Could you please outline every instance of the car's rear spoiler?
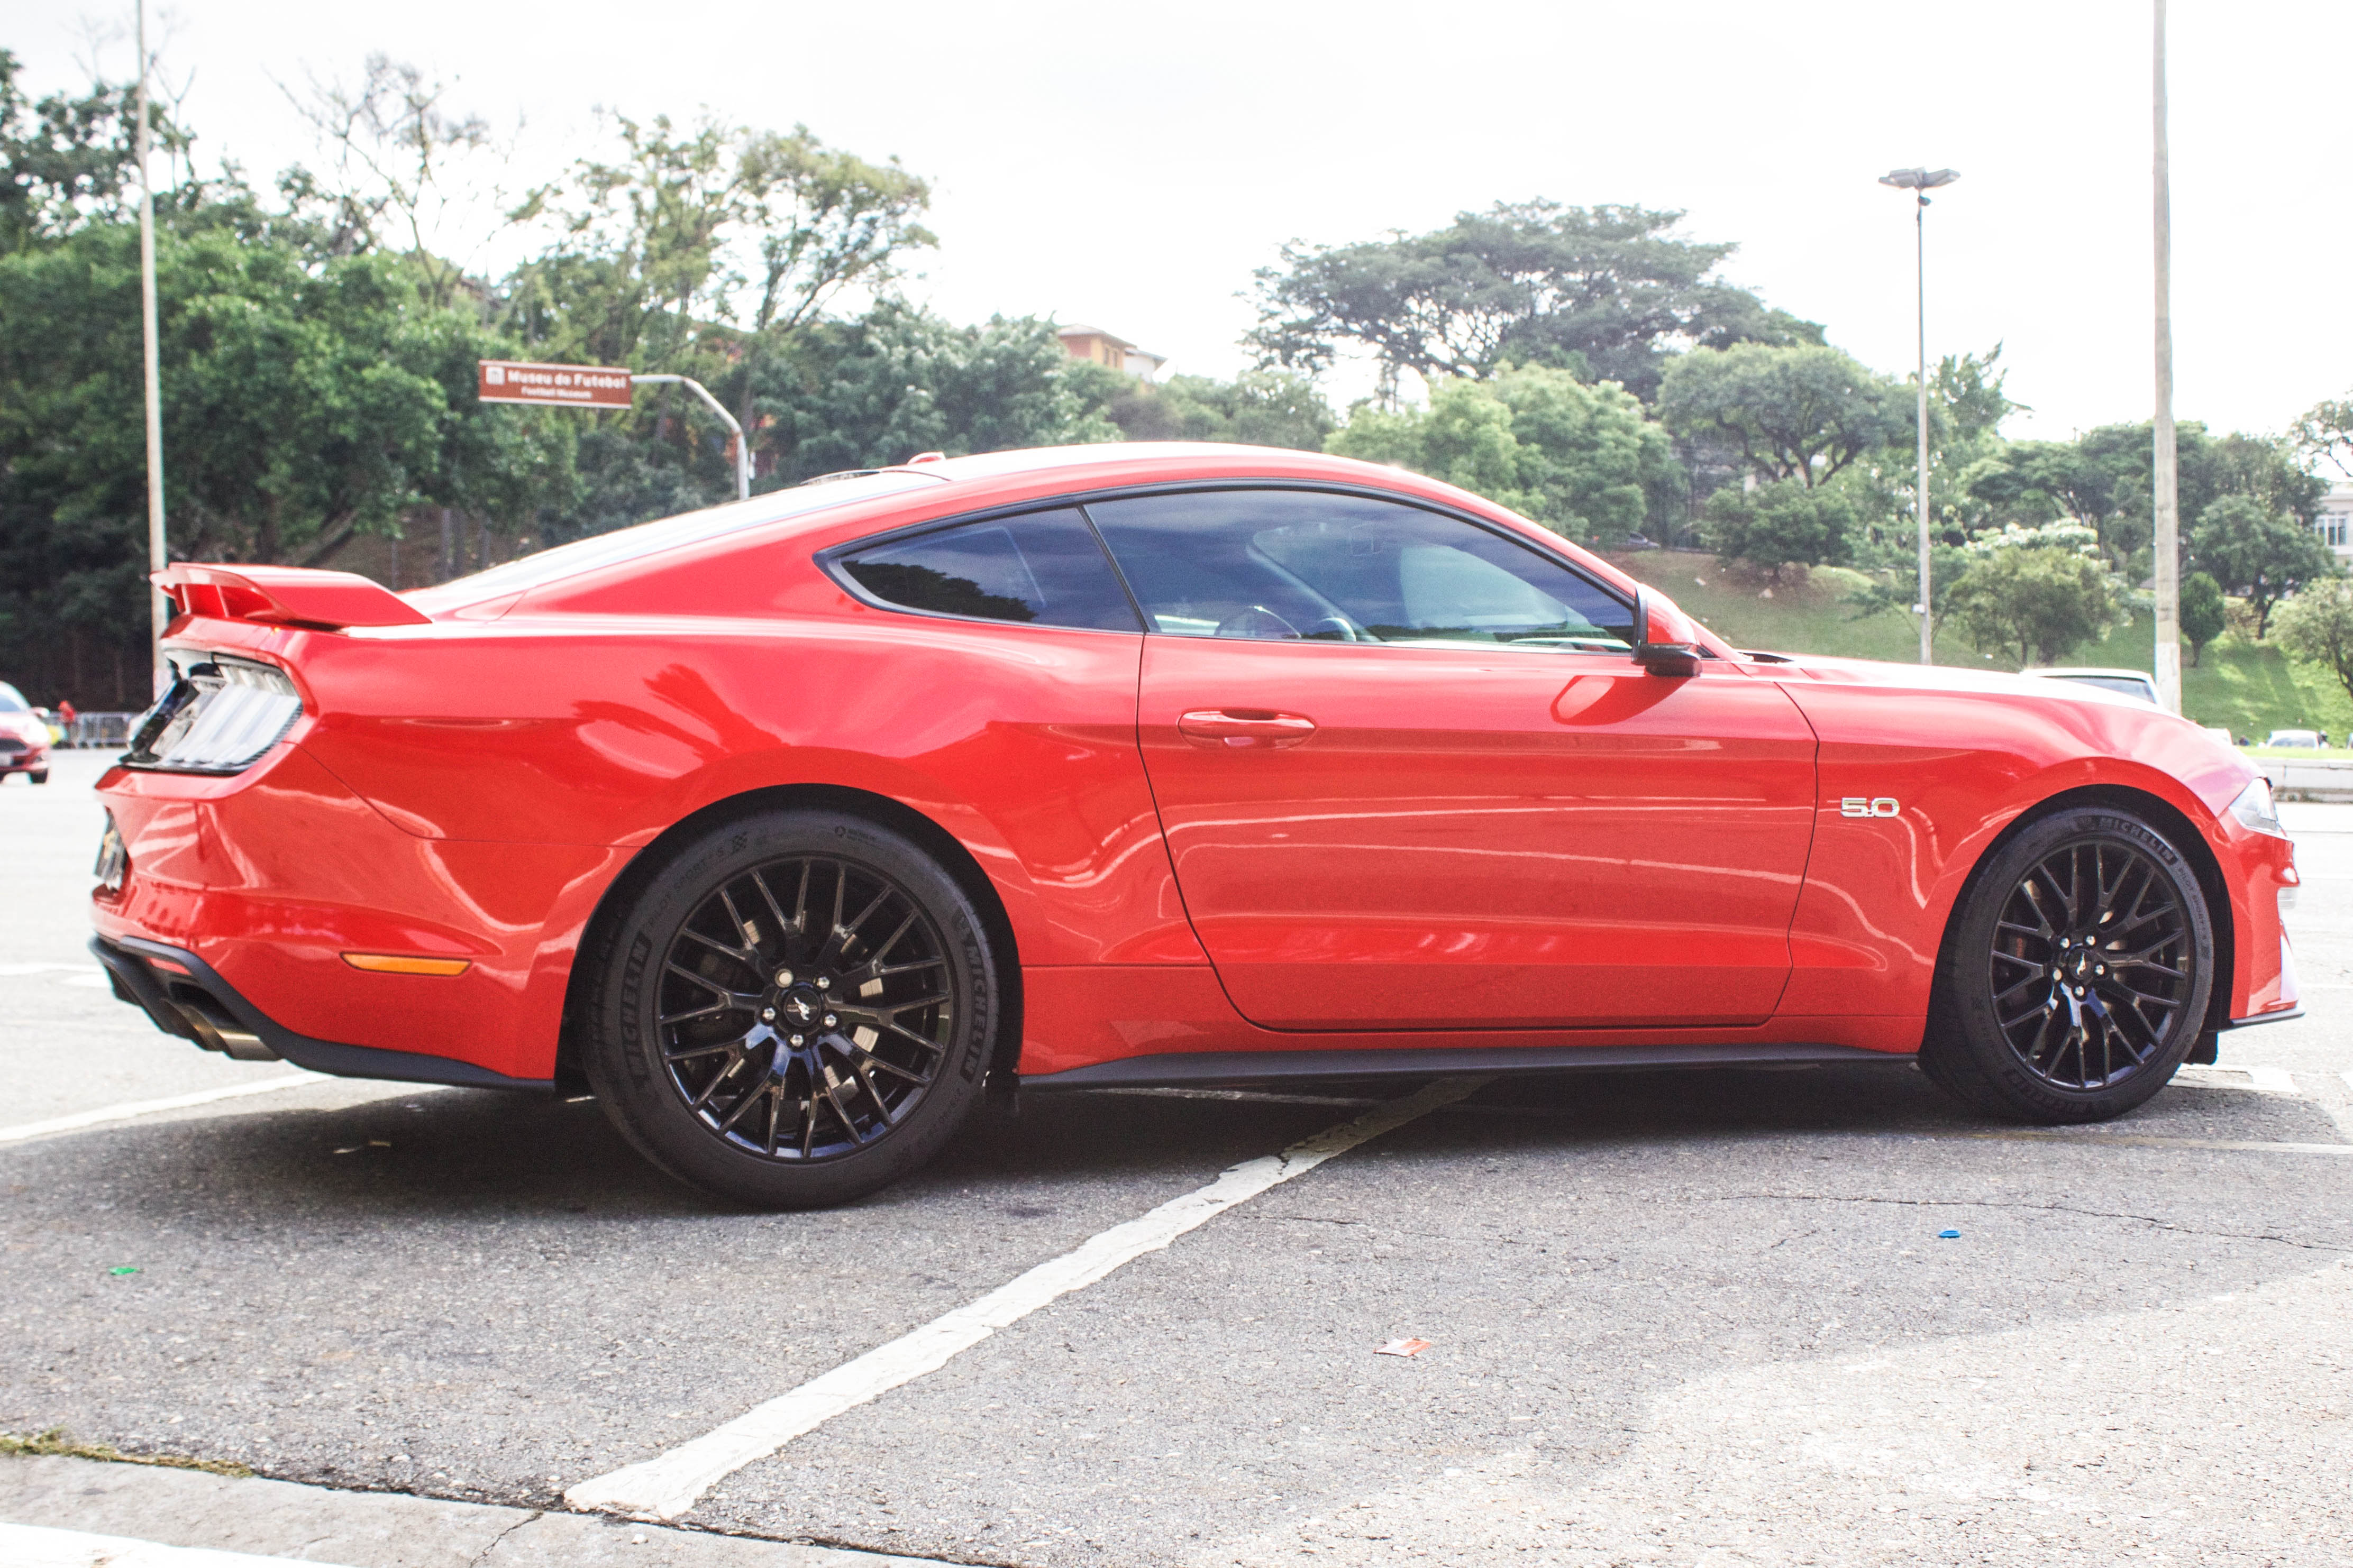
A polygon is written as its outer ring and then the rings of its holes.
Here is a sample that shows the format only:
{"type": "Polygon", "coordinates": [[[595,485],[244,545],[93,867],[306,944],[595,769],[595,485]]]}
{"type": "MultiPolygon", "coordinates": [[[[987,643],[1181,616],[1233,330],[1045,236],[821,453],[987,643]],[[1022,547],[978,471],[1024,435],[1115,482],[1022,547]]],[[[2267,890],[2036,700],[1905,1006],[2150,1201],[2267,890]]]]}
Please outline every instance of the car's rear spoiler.
{"type": "Polygon", "coordinates": [[[329,629],[430,624],[431,618],[370,578],[346,572],[275,565],[179,563],[151,575],[151,581],[185,614],[273,625],[329,629]]]}

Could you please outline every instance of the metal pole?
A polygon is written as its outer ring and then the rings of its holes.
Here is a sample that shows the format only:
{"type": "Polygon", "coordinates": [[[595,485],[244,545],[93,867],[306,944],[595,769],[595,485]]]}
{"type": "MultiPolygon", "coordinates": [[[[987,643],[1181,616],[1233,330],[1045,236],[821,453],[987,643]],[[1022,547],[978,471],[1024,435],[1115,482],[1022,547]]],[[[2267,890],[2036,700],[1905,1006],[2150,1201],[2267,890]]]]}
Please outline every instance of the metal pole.
{"type": "Polygon", "coordinates": [[[702,384],[691,378],[676,374],[633,374],[632,384],[673,384],[683,385],[695,395],[720,417],[735,437],[735,475],[738,500],[747,500],[749,495],[750,464],[747,441],[737,419],[702,384]]]}
{"type": "Polygon", "coordinates": [[[1915,211],[1915,263],[1917,302],[1917,483],[1915,500],[1918,529],[1918,576],[1920,601],[1920,661],[1924,666],[1933,663],[1932,574],[1928,453],[1928,409],[1925,342],[1925,210],[1928,203],[1924,191],[1918,192],[1915,211]]]}
{"type": "Polygon", "coordinates": [[[2166,0],[2153,0],[2153,133],[2155,348],[2156,405],[2154,422],[2155,678],[2161,707],[2173,713],[2181,711],[2179,627],[2179,578],[2178,480],[2169,297],[2169,159],[2166,58],[2166,0]]]}
{"type": "MultiPolygon", "coordinates": [[[[149,166],[151,136],[148,86],[149,58],[144,41],[144,2],[138,0],[135,43],[140,56],[136,103],[135,154],[140,174],[140,234],[144,407],[147,470],[148,554],[151,573],[162,573],[167,564],[160,389],[159,338],[154,224],[149,166]]],[[[151,657],[154,696],[164,692],[166,668],[161,645],[170,614],[164,595],[151,588],[151,657]]]]}

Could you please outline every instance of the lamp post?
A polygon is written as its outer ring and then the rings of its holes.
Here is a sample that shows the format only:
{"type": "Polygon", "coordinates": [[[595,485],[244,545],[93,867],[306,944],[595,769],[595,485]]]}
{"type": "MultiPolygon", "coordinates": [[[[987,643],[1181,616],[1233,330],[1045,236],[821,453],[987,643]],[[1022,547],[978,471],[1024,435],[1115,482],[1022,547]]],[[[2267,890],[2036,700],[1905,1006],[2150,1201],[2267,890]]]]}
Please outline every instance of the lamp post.
{"type": "MultiPolygon", "coordinates": [[[[157,287],[153,207],[149,166],[151,135],[148,83],[150,61],[144,40],[144,0],[137,6],[136,44],[140,57],[135,104],[135,153],[140,183],[140,235],[142,367],[147,483],[147,553],[150,573],[161,573],[167,565],[160,395],[157,287]]],[[[165,665],[161,646],[171,611],[161,589],[150,585],[152,699],[160,698],[165,689],[165,665]]]]}
{"type": "Polygon", "coordinates": [[[1920,629],[1920,662],[1925,666],[1933,662],[1931,535],[1929,503],[1927,396],[1925,341],[1925,208],[1931,204],[1926,191],[1950,184],[1960,178],[1957,172],[1949,168],[1932,171],[1918,167],[1895,170],[1879,179],[1882,184],[1915,193],[1915,262],[1918,335],[1917,468],[1915,510],[1918,528],[1918,612],[1920,629]]]}
{"type": "Polygon", "coordinates": [[[2170,322],[2170,222],[2165,0],[2153,0],[2153,194],[2155,335],[2155,409],[2153,421],[2154,673],[2161,708],[2178,714],[2181,710],[2179,626],[2179,566],[2177,436],[2173,409],[2173,361],[2170,322]]]}
{"type": "Polygon", "coordinates": [[[723,422],[734,437],[735,458],[734,468],[738,500],[748,499],[751,472],[747,440],[738,420],[700,382],[681,374],[647,374],[630,375],[631,384],[681,384],[705,404],[723,422]]]}

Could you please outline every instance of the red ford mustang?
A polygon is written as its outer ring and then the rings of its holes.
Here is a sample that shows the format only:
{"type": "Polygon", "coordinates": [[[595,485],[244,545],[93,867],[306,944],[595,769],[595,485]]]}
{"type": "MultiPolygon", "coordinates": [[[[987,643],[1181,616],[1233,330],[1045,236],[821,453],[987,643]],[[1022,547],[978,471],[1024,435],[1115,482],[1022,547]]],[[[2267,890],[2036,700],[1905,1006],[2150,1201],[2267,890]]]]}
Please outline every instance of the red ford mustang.
{"type": "Polygon", "coordinates": [[[2263,779],[2232,750],[2148,705],[2005,676],[1736,651],[1617,570],[1486,500],[1411,474],[1313,454],[1236,447],[1113,446],[910,462],[597,537],[405,596],[345,573],[183,563],[159,577],[179,609],[167,640],[178,679],[100,787],[111,813],[94,891],[95,947],[125,999],[207,1047],[360,1077],[595,1093],[628,1140],[665,1170],[712,1191],[772,1205],[839,1202],[913,1169],[949,1138],[991,1081],[1036,1089],[1644,1066],[1906,1058],[1981,1111],[2047,1122],[2111,1118],[2143,1102],[2227,1028],[2297,1011],[2277,893],[2297,879],[2263,779]]]}

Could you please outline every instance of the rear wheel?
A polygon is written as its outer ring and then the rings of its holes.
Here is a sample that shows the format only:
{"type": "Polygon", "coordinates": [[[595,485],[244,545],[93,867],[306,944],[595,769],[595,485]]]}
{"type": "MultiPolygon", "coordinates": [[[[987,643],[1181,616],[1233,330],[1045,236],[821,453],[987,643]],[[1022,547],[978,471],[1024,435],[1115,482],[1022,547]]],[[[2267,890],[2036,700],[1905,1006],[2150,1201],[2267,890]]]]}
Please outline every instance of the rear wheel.
{"type": "Polygon", "coordinates": [[[34,784],[45,784],[48,779],[48,773],[47,769],[28,773],[27,776],[30,783],[34,784]]]}
{"type": "Polygon", "coordinates": [[[838,1203],[874,1191],[923,1164],[950,1139],[977,1102],[999,1014],[993,953],[979,915],[957,882],[908,838],[859,817],[833,812],[783,812],[724,825],[690,845],[649,879],[600,954],[584,1065],[599,1100],[628,1141],[669,1173],[714,1194],[762,1206],[801,1207],[838,1203]]]}
{"type": "Polygon", "coordinates": [[[2131,813],[2104,807],[2063,811],[2031,825],[1995,853],[1960,911],[1937,982],[1919,1064],[1935,1082],[1981,1110],[2015,1120],[2058,1124],[2106,1120],[2141,1105],[2167,1083],[2205,1030],[2215,946],[2205,897],[2189,866],[2164,836],[2131,813]]]}

